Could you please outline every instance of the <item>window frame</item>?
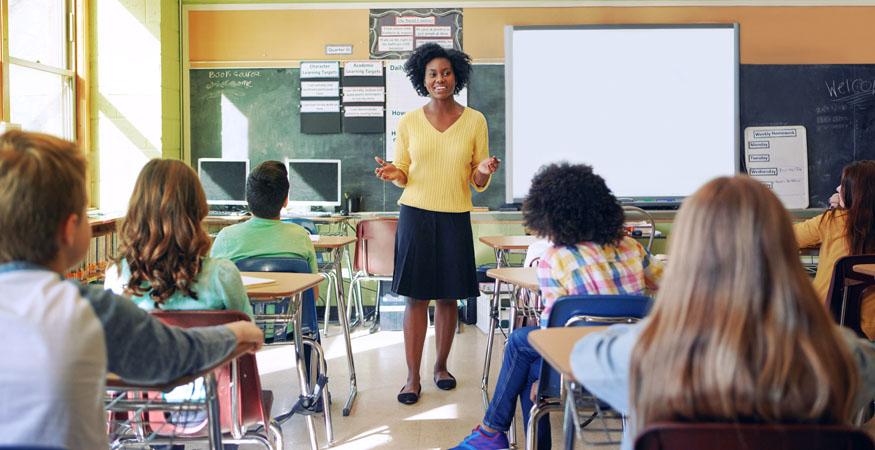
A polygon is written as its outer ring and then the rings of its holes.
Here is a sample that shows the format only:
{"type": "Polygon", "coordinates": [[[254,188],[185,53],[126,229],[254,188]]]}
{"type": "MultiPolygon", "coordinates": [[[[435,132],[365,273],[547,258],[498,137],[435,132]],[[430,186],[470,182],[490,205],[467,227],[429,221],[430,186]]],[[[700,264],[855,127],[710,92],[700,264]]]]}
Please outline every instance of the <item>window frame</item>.
{"type": "Polygon", "coordinates": [[[82,18],[88,16],[83,13],[87,0],[63,0],[65,20],[64,46],[65,52],[64,63],[66,67],[58,67],[16,57],[10,54],[9,43],[9,0],[0,0],[0,121],[10,122],[11,114],[10,66],[23,67],[60,76],[69,88],[64,88],[64,103],[66,111],[63,112],[65,138],[80,141],[87,135],[87,130],[81,125],[87,122],[87,116],[83,115],[87,101],[82,101],[82,82],[80,70],[86,66],[81,63],[87,53],[83,50],[87,47],[87,34],[83,33],[86,23],[82,18]]]}

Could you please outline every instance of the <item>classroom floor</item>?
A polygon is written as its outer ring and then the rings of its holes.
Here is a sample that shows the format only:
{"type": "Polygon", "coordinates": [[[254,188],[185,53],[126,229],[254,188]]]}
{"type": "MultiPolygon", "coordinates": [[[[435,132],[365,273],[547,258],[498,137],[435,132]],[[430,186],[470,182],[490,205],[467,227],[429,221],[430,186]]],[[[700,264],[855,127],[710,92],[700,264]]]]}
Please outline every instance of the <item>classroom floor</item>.
{"type": "MultiPolygon", "coordinates": [[[[338,450],[365,449],[444,449],[454,446],[478,424],[483,414],[479,385],[487,336],[473,325],[466,325],[456,337],[448,366],[459,382],[454,391],[441,391],[432,383],[430,374],[435,355],[433,329],[429,329],[423,362],[423,394],[417,405],[407,406],[396,402],[396,395],[404,383],[406,375],[402,333],[398,331],[382,331],[371,335],[360,327],[354,331],[352,344],[354,351],[359,393],[351,415],[343,418],[342,409],[348,393],[347,368],[343,340],[336,325],[329,329],[330,337],[323,341],[328,360],[335,441],[333,448],[338,450]]],[[[297,385],[291,348],[285,346],[265,349],[257,355],[264,389],[272,389],[275,397],[273,415],[289,408],[297,397],[297,385]]],[[[309,449],[309,442],[304,418],[295,416],[283,426],[285,449],[309,449]]],[[[490,382],[494,385],[501,362],[503,339],[497,335],[490,382]]],[[[316,421],[320,448],[327,448],[321,417],[316,421]]],[[[554,442],[560,443],[561,421],[553,420],[554,442]]],[[[524,448],[521,428],[518,437],[519,448],[524,448]]],[[[619,448],[602,445],[602,449],[619,448]]],[[[247,450],[259,447],[240,447],[247,450]]]]}

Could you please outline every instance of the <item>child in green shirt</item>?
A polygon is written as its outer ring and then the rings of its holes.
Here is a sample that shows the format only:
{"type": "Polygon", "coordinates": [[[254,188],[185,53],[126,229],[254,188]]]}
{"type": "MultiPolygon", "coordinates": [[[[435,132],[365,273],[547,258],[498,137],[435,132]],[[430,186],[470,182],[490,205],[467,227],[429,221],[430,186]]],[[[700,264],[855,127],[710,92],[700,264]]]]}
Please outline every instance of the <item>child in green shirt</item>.
{"type": "Polygon", "coordinates": [[[295,257],[307,260],[313,273],[317,273],[317,266],[315,249],[307,231],[298,224],[280,222],[280,211],[287,205],[289,188],[288,174],[285,165],[278,161],[264,161],[248,176],[246,195],[250,210],[254,217],[245,222],[227,227],[221,230],[214,241],[211,252],[212,257],[225,258],[235,261],[255,257],[295,257]]]}

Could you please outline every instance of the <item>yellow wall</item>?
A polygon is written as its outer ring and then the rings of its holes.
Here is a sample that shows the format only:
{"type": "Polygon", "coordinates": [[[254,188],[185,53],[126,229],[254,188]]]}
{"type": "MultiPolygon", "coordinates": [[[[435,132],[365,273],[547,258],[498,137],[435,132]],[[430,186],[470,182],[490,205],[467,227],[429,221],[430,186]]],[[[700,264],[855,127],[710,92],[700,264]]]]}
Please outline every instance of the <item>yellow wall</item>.
{"type": "MultiPolygon", "coordinates": [[[[821,7],[581,7],[555,8],[465,8],[463,15],[463,47],[478,62],[501,62],[503,58],[503,26],[508,25],[596,24],[607,23],[740,23],[741,62],[748,64],[808,64],[875,63],[875,6],[847,7],[821,7]]],[[[189,11],[189,56],[193,66],[211,62],[245,62],[296,61],[310,59],[338,59],[324,55],[324,44],[353,44],[355,54],[341,59],[368,59],[368,9],[346,10],[189,11]]]]}

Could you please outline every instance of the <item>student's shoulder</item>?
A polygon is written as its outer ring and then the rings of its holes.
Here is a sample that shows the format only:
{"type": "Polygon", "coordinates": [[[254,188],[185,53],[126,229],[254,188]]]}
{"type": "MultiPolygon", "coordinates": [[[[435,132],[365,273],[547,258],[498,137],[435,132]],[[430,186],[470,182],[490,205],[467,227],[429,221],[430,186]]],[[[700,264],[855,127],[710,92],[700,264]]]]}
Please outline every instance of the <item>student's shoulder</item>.
{"type": "Polygon", "coordinates": [[[248,220],[246,221],[223,227],[216,235],[216,239],[239,235],[246,232],[246,231],[251,225],[250,221],[248,220]]]}
{"type": "Polygon", "coordinates": [[[300,238],[305,238],[309,240],[310,233],[307,229],[300,225],[295,223],[287,222],[283,222],[280,229],[288,236],[300,238]]]}

